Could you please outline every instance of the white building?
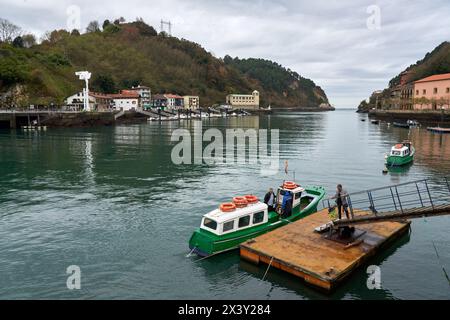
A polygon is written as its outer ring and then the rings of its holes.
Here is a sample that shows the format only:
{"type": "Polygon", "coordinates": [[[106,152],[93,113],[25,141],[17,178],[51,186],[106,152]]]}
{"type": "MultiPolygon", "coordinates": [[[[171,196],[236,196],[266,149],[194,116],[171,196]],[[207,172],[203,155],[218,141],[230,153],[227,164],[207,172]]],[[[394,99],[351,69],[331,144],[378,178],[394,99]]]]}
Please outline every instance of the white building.
{"type": "MultiPolygon", "coordinates": [[[[110,95],[101,93],[93,92],[89,92],[89,104],[90,110],[98,110],[96,111],[105,110],[109,110],[111,107],[112,100],[110,95]]],[[[82,110],[84,106],[84,95],[82,91],[78,93],[73,95],[67,98],[66,99],[66,105],[71,108],[75,110],[82,110]]]]}
{"type": "Polygon", "coordinates": [[[184,108],[187,109],[194,110],[198,110],[200,107],[200,98],[197,96],[185,96],[183,97],[184,101],[184,108]]]}
{"type": "Polygon", "coordinates": [[[147,109],[151,108],[152,99],[151,98],[151,90],[149,87],[138,85],[140,86],[134,87],[127,91],[133,91],[139,94],[140,98],[140,108],[143,109],[147,109]]]}
{"type": "Polygon", "coordinates": [[[226,97],[226,103],[234,108],[240,109],[244,109],[253,110],[259,109],[260,101],[260,96],[259,92],[255,90],[251,95],[239,94],[231,94],[226,97]]]}
{"type": "Polygon", "coordinates": [[[140,95],[136,92],[128,90],[124,90],[119,94],[114,94],[110,95],[112,99],[112,103],[115,109],[118,110],[129,111],[138,109],[140,105],[140,95]]]}

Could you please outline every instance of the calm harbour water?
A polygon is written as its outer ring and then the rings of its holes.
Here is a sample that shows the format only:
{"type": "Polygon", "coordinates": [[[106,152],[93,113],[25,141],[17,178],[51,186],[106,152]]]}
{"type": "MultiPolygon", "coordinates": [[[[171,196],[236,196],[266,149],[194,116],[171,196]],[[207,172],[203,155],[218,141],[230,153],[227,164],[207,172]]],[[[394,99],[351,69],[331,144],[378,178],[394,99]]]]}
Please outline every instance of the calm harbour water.
{"type": "MultiPolygon", "coordinates": [[[[192,232],[199,225],[201,216],[235,195],[254,193],[263,196],[268,187],[276,187],[285,177],[284,171],[270,177],[260,176],[260,167],[247,165],[175,166],[170,157],[173,145],[170,141],[172,131],[180,127],[192,130],[199,121],[187,121],[80,129],[52,129],[45,132],[0,131],[0,299],[55,298],[94,299],[450,299],[450,287],[442,269],[450,270],[450,217],[414,220],[410,235],[402,238],[369,262],[381,266],[383,290],[369,290],[366,286],[367,276],[363,267],[331,296],[323,295],[304,285],[295,278],[272,269],[265,282],[261,280],[266,269],[241,262],[237,251],[198,262],[195,257],[185,258],[188,253],[187,243],[192,232]],[[69,291],[66,287],[66,268],[71,265],[80,265],[82,274],[82,291],[69,291]],[[440,261],[433,247],[433,240],[439,253],[440,261]]],[[[418,151],[415,164],[405,172],[382,174],[384,155],[392,145],[408,137],[408,130],[390,127],[385,122],[378,126],[359,120],[367,116],[344,110],[331,113],[294,113],[255,117],[203,120],[203,128],[243,128],[280,129],[280,161],[289,160],[289,169],[294,172],[299,183],[324,185],[330,195],[336,184],[341,182],[351,192],[425,178],[438,178],[450,175],[450,136],[433,135],[422,128],[411,130],[410,137],[418,151]]]]}

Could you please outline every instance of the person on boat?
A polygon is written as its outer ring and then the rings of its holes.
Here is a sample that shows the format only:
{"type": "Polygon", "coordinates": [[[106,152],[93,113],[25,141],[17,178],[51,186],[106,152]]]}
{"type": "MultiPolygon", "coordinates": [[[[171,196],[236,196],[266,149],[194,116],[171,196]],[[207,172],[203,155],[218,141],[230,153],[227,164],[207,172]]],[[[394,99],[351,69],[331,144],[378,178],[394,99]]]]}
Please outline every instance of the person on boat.
{"type": "Polygon", "coordinates": [[[276,196],[274,192],[273,188],[270,188],[267,194],[265,195],[264,199],[264,203],[268,205],[269,212],[270,211],[274,211],[275,209],[276,200],[276,196]]]}
{"type": "Polygon", "coordinates": [[[292,214],[292,207],[293,197],[291,192],[285,192],[287,193],[283,196],[282,209],[282,218],[287,218],[291,216],[292,214]]]}
{"type": "Polygon", "coordinates": [[[347,197],[348,195],[347,191],[343,189],[343,187],[340,183],[337,187],[337,191],[335,196],[338,209],[339,220],[343,219],[342,218],[342,210],[344,210],[346,215],[347,219],[350,219],[350,214],[349,214],[347,197]]]}

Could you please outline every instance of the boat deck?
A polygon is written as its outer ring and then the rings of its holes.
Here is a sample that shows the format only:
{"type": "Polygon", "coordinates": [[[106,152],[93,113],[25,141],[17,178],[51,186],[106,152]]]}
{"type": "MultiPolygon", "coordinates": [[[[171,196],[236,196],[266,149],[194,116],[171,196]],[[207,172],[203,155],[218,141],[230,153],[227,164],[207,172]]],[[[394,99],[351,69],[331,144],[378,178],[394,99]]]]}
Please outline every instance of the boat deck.
{"type": "MultiPolygon", "coordinates": [[[[315,228],[330,222],[327,208],[315,214],[242,244],[240,250],[241,258],[256,264],[263,263],[297,276],[313,286],[326,291],[331,291],[357,268],[382,248],[382,246],[407,232],[409,228],[410,222],[384,222],[359,225],[356,232],[358,238],[349,241],[352,243],[333,241],[329,239],[329,233],[319,234],[315,232],[315,228]]],[[[354,210],[355,217],[366,215],[371,212],[354,210]]]]}

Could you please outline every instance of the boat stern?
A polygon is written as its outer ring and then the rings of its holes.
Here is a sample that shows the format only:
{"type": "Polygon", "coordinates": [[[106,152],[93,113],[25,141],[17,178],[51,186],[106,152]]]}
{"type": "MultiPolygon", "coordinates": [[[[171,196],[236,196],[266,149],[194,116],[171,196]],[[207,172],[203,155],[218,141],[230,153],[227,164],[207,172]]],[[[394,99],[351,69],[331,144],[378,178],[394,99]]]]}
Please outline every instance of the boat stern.
{"type": "Polygon", "coordinates": [[[189,244],[189,248],[191,252],[203,257],[205,257],[209,256],[213,254],[214,241],[212,237],[205,232],[205,231],[201,229],[197,229],[193,234],[190,239],[189,244]]]}

